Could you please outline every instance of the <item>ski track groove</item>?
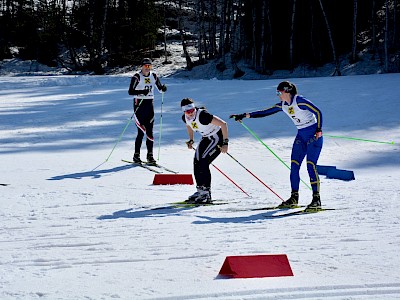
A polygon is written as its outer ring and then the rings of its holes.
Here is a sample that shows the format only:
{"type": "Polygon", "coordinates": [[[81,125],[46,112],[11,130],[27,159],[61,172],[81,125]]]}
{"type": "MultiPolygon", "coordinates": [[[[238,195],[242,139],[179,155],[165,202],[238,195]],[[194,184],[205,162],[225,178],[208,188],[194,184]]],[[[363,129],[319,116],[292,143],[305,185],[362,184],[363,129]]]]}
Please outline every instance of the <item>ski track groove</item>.
{"type": "Polygon", "coordinates": [[[170,300],[203,299],[210,299],[221,298],[225,300],[245,299],[248,300],[276,299],[282,300],[283,299],[326,299],[342,297],[372,296],[397,295],[396,299],[400,299],[400,283],[383,283],[379,284],[351,285],[322,286],[312,287],[286,288],[256,290],[236,291],[232,293],[223,292],[219,293],[199,294],[184,295],[169,297],[145,298],[148,300],[170,300]]]}

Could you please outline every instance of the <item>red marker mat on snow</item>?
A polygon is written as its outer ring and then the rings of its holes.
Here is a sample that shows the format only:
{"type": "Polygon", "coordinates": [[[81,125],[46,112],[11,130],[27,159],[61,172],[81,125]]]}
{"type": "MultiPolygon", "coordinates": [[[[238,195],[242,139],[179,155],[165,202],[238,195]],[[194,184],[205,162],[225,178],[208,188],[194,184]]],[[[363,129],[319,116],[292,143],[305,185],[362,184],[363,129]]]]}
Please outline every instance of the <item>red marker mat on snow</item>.
{"type": "Polygon", "coordinates": [[[189,184],[189,185],[193,184],[193,178],[191,174],[155,174],[153,182],[154,185],[164,185],[185,184],[189,184]]]}
{"type": "Polygon", "coordinates": [[[219,275],[235,278],[248,278],[269,277],[294,276],[287,257],[285,254],[271,254],[269,255],[238,256],[227,256],[219,273],[219,275]]]}

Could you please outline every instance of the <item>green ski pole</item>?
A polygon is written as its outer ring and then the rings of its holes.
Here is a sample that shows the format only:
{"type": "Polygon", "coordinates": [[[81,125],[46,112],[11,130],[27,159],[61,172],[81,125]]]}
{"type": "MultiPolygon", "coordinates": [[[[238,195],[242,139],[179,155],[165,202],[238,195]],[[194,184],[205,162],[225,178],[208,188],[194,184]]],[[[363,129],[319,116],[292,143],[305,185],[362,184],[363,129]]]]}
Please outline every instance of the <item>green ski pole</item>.
{"type": "Polygon", "coordinates": [[[142,98],[138,106],[128,121],[128,122],[123,130],[114,146],[111,151],[109,155],[104,162],[103,162],[99,165],[95,167],[92,171],[96,170],[99,167],[103,164],[107,162],[111,156],[117,145],[120,141],[126,130],[130,124],[134,116],[137,111],[143,100],[142,98]]]}
{"type": "MultiPolygon", "coordinates": [[[[241,121],[239,121],[245,129],[249,131],[252,136],[253,134],[253,138],[254,137],[270,151],[280,162],[290,170],[292,169],[277,155],[257,136],[252,130],[241,121]]],[[[304,180],[300,179],[311,191],[312,189],[304,180]]]]}
{"type": "Polygon", "coordinates": [[[336,138],[352,140],[367,142],[378,143],[385,144],[389,144],[394,145],[397,144],[393,141],[391,142],[381,141],[366,139],[352,137],[340,136],[325,134],[324,135],[325,137],[336,138]]]}
{"type": "Polygon", "coordinates": [[[111,156],[118,143],[119,143],[124,133],[128,127],[131,122],[133,118],[134,114],[133,114],[128,121],[128,122],[123,130],[114,146],[111,151],[109,155],[104,162],[103,162],[94,168],[92,171],[96,170],[96,169],[105,163],[109,161],[108,160],[111,156]]]}
{"type": "Polygon", "coordinates": [[[121,140],[124,133],[130,124],[133,118],[134,114],[133,113],[129,120],[119,137],[117,141],[112,149],[112,150],[109,155],[105,161],[106,163],[112,154],[117,145],[120,141],[121,140]]]}

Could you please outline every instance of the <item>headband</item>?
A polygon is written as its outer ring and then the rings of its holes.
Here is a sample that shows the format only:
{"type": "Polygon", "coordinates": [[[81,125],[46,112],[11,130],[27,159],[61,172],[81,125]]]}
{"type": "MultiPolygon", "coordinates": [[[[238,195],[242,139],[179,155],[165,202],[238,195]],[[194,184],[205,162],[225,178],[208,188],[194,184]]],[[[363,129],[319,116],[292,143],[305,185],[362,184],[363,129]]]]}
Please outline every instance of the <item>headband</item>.
{"type": "Polygon", "coordinates": [[[191,109],[195,108],[195,105],[192,103],[190,103],[186,105],[181,107],[182,111],[184,112],[191,109]]]}

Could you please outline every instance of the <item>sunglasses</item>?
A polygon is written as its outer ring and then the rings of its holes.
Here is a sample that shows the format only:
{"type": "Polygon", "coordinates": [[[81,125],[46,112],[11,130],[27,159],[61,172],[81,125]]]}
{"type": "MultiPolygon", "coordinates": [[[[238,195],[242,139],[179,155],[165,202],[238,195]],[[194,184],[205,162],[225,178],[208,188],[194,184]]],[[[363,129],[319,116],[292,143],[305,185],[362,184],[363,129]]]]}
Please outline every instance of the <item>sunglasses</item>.
{"type": "Polygon", "coordinates": [[[276,95],[279,96],[283,95],[282,94],[282,91],[276,91],[276,95]]]}
{"type": "Polygon", "coordinates": [[[152,67],[152,65],[150,64],[145,64],[142,66],[148,69],[151,69],[152,67]]]}
{"type": "Polygon", "coordinates": [[[186,110],[185,113],[186,114],[192,114],[195,110],[195,108],[191,108],[193,109],[186,110]]]}

